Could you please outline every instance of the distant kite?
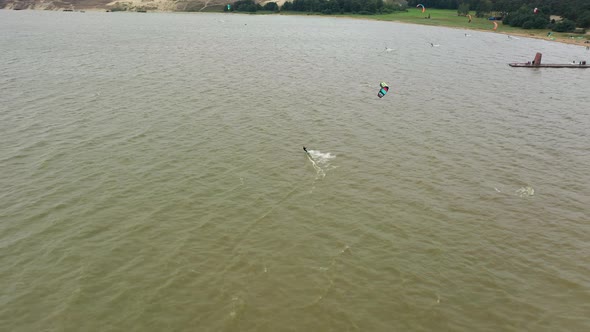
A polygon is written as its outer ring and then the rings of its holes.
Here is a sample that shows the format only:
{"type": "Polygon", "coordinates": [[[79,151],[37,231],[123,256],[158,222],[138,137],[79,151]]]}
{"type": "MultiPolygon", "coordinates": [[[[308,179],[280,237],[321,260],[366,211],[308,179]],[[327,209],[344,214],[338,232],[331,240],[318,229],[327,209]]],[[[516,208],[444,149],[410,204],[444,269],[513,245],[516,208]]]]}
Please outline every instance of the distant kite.
{"type": "Polygon", "coordinates": [[[536,14],[540,11],[539,10],[538,8],[534,8],[533,13],[536,14]]]}
{"type": "Polygon", "coordinates": [[[426,12],[425,11],[425,6],[422,4],[418,4],[416,7],[416,8],[421,7],[422,7],[422,13],[426,12]]]}
{"type": "Polygon", "coordinates": [[[387,93],[389,89],[388,85],[384,82],[381,82],[380,85],[381,88],[379,92],[378,93],[378,97],[381,98],[387,93]]]}

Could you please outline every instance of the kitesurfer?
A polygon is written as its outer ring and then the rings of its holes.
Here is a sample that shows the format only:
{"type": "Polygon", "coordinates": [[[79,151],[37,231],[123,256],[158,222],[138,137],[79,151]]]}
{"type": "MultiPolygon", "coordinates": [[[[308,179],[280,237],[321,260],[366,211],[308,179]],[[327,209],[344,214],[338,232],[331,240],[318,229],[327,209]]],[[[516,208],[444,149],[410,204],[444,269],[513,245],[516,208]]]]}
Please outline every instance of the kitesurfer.
{"type": "Polygon", "coordinates": [[[308,152],[305,146],[303,146],[303,149],[307,154],[308,152]]]}
{"type": "Polygon", "coordinates": [[[389,89],[388,85],[385,82],[381,82],[380,85],[380,89],[377,95],[378,95],[379,98],[381,98],[387,93],[389,89]]]}

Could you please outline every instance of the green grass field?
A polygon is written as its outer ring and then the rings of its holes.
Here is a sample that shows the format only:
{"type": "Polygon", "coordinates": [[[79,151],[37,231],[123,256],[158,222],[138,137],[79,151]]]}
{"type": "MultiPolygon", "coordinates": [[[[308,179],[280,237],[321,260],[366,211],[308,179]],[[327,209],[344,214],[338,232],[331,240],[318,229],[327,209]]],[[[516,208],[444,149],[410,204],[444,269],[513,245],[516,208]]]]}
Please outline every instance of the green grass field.
{"type": "MultiPolygon", "coordinates": [[[[472,18],[471,24],[466,16],[458,16],[457,10],[427,9],[423,14],[420,9],[409,8],[408,12],[399,12],[390,14],[376,15],[355,15],[354,17],[386,21],[395,21],[425,25],[438,26],[479,30],[494,32],[494,23],[486,18],[477,18],[474,12],[471,12],[472,18]],[[429,15],[430,13],[430,19],[424,19],[429,15]]],[[[507,26],[498,21],[497,33],[515,34],[540,38],[548,38],[546,34],[552,30],[546,29],[534,29],[528,30],[520,28],[507,26]]],[[[568,39],[572,36],[577,39],[586,39],[585,35],[576,35],[569,33],[553,33],[553,38],[560,39],[568,39]]]]}
{"type": "MultiPolygon", "coordinates": [[[[475,17],[475,12],[471,12],[473,22],[469,23],[467,17],[458,15],[456,10],[428,9],[423,13],[417,8],[409,8],[407,12],[396,12],[389,14],[367,15],[360,15],[340,14],[331,16],[344,17],[359,18],[371,20],[392,21],[434,26],[440,26],[494,32],[494,23],[486,18],[479,18],[475,17]],[[430,14],[430,19],[425,18],[430,14]]],[[[498,27],[495,33],[511,34],[530,37],[548,39],[547,34],[551,30],[547,29],[533,29],[529,30],[507,26],[498,21],[498,27]]],[[[572,40],[571,36],[582,44],[584,39],[590,39],[589,35],[578,35],[570,33],[553,33],[552,38],[562,41],[567,40],[572,40]]],[[[305,13],[299,12],[285,12],[281,14],[292,14],[305,15],[305,13]]]]}

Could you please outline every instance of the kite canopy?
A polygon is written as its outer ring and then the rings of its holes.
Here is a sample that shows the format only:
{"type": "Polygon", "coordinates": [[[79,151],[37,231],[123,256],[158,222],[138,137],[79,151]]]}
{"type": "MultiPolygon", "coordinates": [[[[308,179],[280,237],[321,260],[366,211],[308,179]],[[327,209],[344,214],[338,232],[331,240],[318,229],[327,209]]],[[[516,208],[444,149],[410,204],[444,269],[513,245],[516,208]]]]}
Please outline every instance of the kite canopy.
{"type": "Polygon", "coordinates": [[[540,11],[539,10],[538,8],[534,8],[533,13],[536,14],[540,11]]]}
{"type": "Polygon", "coordinates": [[[426,12],[425,11],[425,6],[422,4],[418,4],[416,7],[416,8],[421,7],[422,7],[422,13],[426,12]]]}
{"type": "Polygon", "coordinates": [[[388,85],[384,82],[381,82],[380,85],[381,89],[379,90],[378,94],[377,94],[379,98],[381,98],[387,93],[389,89],[388,85]]]}

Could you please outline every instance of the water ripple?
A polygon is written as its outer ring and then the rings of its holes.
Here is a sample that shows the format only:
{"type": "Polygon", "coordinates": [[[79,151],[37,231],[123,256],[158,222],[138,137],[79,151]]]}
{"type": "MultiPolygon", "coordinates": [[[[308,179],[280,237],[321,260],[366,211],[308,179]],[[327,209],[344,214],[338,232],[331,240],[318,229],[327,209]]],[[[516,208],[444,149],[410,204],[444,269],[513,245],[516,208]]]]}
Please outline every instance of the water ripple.
{"type": "Polygon", "coordinates": [[[582,106],[590,104],[586,71],[513,70],[505,63],[527,59],[533,50],[543,52],[547,62],[564,62],[582,56],[577,47],[524,38],[514,42],[501,35],[473,31],[468,39],[461,30],[349,19],[277,15],[226,15],[219,25],[220,14],[160,14],[0,11],[0,43],[12,46],[0,55],[0,189],[0,281],[6,290],[0,297],[0,329],[14,331],[49,330],[229,330],[332,330],[389,331],[393,330],[514,331],[588,330],[590,275],[587,220],[590,192],[590,154],[586,142],[590,119],[582,106]],[[381,80],[392,88],[383,99],[375,97],[381,80]],[[313,164],[300,148],[304,145],[312,152],[313,164]]]}

